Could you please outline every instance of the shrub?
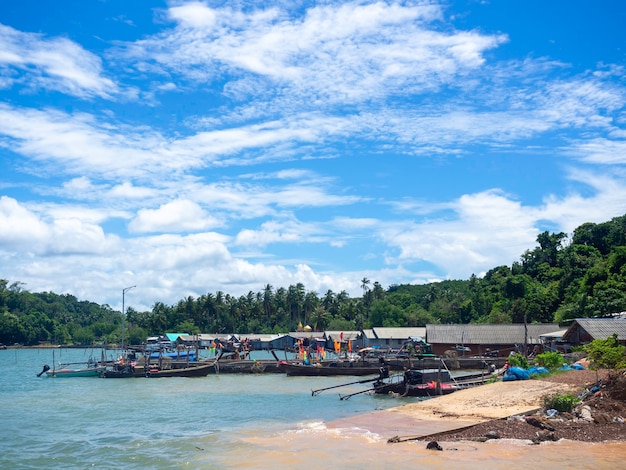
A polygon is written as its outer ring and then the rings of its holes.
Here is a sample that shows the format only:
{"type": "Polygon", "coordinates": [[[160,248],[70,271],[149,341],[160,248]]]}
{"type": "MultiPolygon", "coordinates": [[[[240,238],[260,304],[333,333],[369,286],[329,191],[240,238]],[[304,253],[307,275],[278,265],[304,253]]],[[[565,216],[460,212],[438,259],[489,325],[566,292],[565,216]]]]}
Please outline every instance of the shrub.
{"type": "Polygon", "coordinates": [[[600,369],[608,369],[610,374],[614,374],[618,370],[626,367],[626,347],[620,344],[616,333],[603,340],[599,338],[584,346],[584,350],[587,352],[590,363],[590,368],[595,370],[600,369]]]}
{"type": "Polygon", "coordinates": [[[562,355],[557,352],[545,352],[536,356],[536,360],[539,365],[548,369],[552,371],[556,370],[560,368],[564,362],[562,355]]]}
{"type": "Polygon", "coordinates": [[[527,369],[529,368],[529,364],[526,358],[522,355],[518,353],[508,357],[509,362],[512,367],[518,367],[523,369],[527,369]]]}
{"type": "Polygon", "coordinates": [[[554,394],[552,395],[547,395],[543,397],[543,406],[545,410],[554,409],[560,412],[571,412],[574,407],[578,402],[577,398],[573,396],[566,394],[561,395],[559,394],[554,394]]]}

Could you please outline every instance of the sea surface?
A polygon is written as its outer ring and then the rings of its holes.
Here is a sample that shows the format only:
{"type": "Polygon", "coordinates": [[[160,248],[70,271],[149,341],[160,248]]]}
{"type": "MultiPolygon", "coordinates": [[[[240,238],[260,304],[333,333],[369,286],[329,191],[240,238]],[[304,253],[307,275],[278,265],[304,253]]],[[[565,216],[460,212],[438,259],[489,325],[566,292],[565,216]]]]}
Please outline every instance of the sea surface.
{"type": "MultiPolygon", "coordinates": [[[[44,364],[53,365],[53,350],[47,349],[0,349],[0,469],[230,469],[266,468],[271,469],[321,468],[361,469],[416,468],[510,469],[512,465],[528,468],[591,469],[621,468],[626,458],[626,444],[585,444],[563,441],[533,446],[523,441],[495,441],[487,443],[442,443],[443,452],[427,451],[423,442],[386,443],[389,436],[378,435],[357,427],[335,428],[326,425],[334,420],[414,402],[415,398],[396,399],[362,393],[341,401],[338,396],[367,390],[368,383],[357,383],[312,396],[311,390],[365,380],[361,377],[288,377],[282,374],[221,374],[198,378],[122,379],[37,377],[44,364]]],[[[79,349],[55,349],[54,360],[69,362],[86,361],[94,351],[79,349]]]]}

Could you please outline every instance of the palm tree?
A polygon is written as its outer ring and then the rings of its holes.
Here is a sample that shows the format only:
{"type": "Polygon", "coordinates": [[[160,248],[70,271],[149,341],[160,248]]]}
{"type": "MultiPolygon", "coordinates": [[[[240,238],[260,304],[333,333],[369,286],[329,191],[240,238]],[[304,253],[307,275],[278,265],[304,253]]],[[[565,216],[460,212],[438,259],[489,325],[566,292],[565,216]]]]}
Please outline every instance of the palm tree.
{"type": "Polygon", "coordinates": [[[383,299],[385,294],[384,290],[381,285],[377,280],[375,283],[374,281],[372,292],[373,290],[373,296],[374,300],[381,300],[383,299]]]}
{"type": "Polygon", "coordinates": [[[335,295],[331,289],[329,289],[326,293],[322,301],[323,306],[326,311],[332,314],[336,311],[335,307],[336,303],[335,295]]]}
{"type": "Polygon", "coordinates": [[[319,299],[316,292],[311,291],[306,293],[303,306],[304,310],[304,321],[306,325],[308,318],[310,322],[312,312],[318,307],[319,303],[319,299]]]}
{"type": "Polygon", "coordinates": [[[366,316],[368,320],[370,315],[371,299],[372,295],[371,294],[370,287],[369,289],[370,280],[365,277],[361,280],[361,286],[363,290],[363,297],[364,303],[366,310],[366,316]]]}
{"type": "Polygon", "coordinates": [[[369,287],[370,281],[368,278],[364,277],[361,281],[361,288],[363,289],[364,297],[365,299],[366,294],[369,290],[369,287]]]}

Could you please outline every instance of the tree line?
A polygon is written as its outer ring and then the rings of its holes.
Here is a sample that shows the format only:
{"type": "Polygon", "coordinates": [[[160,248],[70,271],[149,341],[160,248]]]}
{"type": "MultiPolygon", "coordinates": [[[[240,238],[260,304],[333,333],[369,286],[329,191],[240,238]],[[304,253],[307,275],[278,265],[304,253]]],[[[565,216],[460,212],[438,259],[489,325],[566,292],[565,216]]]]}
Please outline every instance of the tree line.
{"type": "MultiPolygon", "coordinates": [[[[524,252],[514,264],[494,267],[481,277],[473,275],[468,280],[449,280],[419,285],[392,285],[387,288],[366,278],[361,279],[362,296],[352,297],[345,291],[319,293],[307,290],[302,283],[276,288],[268,283],[261,291],[235,297],[221,291],[182,299],[172,306],[157,301],[150,311],[139,312],[129,306],[126,313],[126,335],[131,344],[140,344],[149,336],[170,331],[191,333],[285,333],[306,325],[317,331],[330,330],[358,330],[374,326],[395,327],[418,326],[435,323],[493,323],[558,322],[580,317],[606,317],[626,309],[626,215],[601,223],[586,223],[575,229],[573,234],[543,232],[536,237],[538,246],[524,252]]],[[[122,315],[108,306],[80,300],[71,295],[61,295],[50,292],[32,293],[24,289],[22,283],[0,279],[0,343],[32,345],[43,342],[90,345],[97,342],[120,343],[122,315]]]]}

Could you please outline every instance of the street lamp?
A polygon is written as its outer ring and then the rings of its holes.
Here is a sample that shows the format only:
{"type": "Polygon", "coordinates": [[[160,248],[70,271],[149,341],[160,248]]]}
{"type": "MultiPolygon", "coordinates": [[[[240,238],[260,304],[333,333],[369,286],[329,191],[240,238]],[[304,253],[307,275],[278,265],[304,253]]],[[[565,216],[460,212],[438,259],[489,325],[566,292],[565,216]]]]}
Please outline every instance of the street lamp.
{"type": "Polygon", "coordinates": [[[133,285],[133,286],[127,287],[122,290],[122,340],[121,344],[122,354],[124,350],[124,329],[125,309],[125,295],[127,291],[137,286],[133,285]]]}

